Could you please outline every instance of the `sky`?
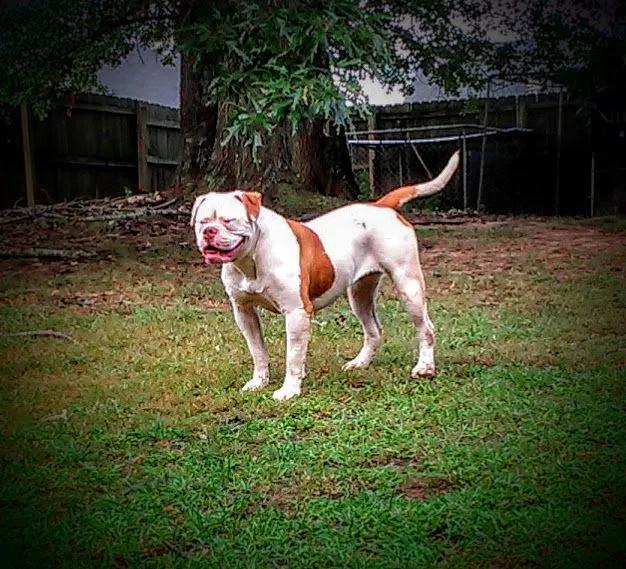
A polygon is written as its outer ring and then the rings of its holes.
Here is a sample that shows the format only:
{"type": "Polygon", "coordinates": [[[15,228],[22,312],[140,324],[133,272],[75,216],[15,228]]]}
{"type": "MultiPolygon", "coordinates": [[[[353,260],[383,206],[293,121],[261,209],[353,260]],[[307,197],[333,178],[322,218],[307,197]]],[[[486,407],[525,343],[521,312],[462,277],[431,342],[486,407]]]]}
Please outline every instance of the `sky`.
{"type": "Polygon", "coordinates": [[[155,53],[149,50],[135,50],[117,67],[104,66],[98,74],[99,81],[109,90],[111,95],[126,98],[141,100],[170,107],[179,107],[180,73],[180,64],[178,59],[175,66],[164,66],[155,53]]]}
{"type": "MultiPolygon", "coordinates": [[[[154,52],[146,50],[132,52],[122,64],[114,68],[106,66],[99,71],[99,78],[111,95],[145,101],[150,103],[179,108],[180,104],[180,66],[178,60],[174,66],[163,66],[154,52]]],[[[360,81],[371,104],[376,106],[400,104],[406,102],[445,100],[453,98],[445,94],[440,87],[430,84],[425,77],[419,76],[415,84],[416,91],[414,95],[406,97],[396,88],[390,91],[375,80],[365,79],[360,81]]],[[[526,91],[522,85],[510,85],[491,93],[496,96],[520,95],[526,91]]],[[[461,98],[478,95],[463,90],[461,98]]]]}
{"type": "MultiPolygon", "coordinates": [[[[175,66],[163,66],[154,52],[147,50],[137,50],[132,53],[117,67],[103,66],[98,75],[101,82],[114,96],[142,100],[152,103],[172,107],[180,107],[180,67],[178,59],[175,66]]],[[[404,97],[397,88],[389,92],[379,83],[371,80],[364,80],[362,83],[372,105],[390,105],[404,102],[404,97]]]]}

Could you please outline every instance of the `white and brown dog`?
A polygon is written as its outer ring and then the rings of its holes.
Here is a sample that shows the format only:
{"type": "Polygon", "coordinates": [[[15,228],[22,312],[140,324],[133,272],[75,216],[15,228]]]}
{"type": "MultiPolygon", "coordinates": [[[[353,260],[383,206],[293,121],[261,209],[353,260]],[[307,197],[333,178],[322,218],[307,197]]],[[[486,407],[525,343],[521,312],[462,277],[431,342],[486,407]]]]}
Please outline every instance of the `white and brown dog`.
{"type": "Polygon", "coordinates": [[[198,248],[207,263],[223,263],[221,277],[234,311],[235,319],[245,338],[254,361],[254,375],[243,387],[243,391],[259,389],[269,383],[268,357],[256,308],[260,306],[285,316],[287,340],[285,382],[272,396],[278,400],[286,400],[301,393],[312,313],[327,306],[346,292],[352,309],[363,326],[364,344],[358,355],[343,366],[344,370],[368,367],[380,342],[381,331],[375,308],[377,290],[382,274],[390,276],[419,334],[419,359],[411,373],[412,377],[429,377],[435,374],[434,351],[434,327],[427,313],[424,280],[420,266],[416,236],[413,227],[396,210],[412,199],[431,195],[443,189],[457,168],[459,160],[456,152],[438,177],[426,183],[402,187],[391,191],[374,203],[358,203],[339,208],[305,223],[288,219],[261,205],[262,195],[256,192],[207,193],[198,197],[193,205],[191,219],[198,248]]]}

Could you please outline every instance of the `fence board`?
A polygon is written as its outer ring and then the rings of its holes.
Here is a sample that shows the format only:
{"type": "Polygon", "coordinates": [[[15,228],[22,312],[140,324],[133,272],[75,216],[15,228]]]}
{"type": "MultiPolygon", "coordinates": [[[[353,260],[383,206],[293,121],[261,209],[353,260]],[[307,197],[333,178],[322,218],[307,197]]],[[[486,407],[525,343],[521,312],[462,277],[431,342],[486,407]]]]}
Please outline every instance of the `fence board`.
{"type": "Polygon", "coordinates": [[[35,204],[34,187],[35,182],[34,155],[31,143],[31,132],[29,112],[27,105],[24,101],[20,108],[21,116],[22,142],[24,166],[26,185],[26,189],[27,203],[28,207],[33,208],[35,204]]]}
{"type": "Polygon", "coordinates": [[[136,109],[136,132],[137,154],[137,183],[139,191],[150,191],[148,174],[148,155],[150,143],[148,139],[147,110],[145,106],[138,103],[136,109]]]}
{"type": "MultiPolygon", "coordinates": [[[[36,203],[48,203],[70,199],[122,195],[130,190],[136,192],[141,185],[145,191],[166,189],[172,182],[181,153],[181,141],[178,110],[142,103],[145,108],[145,159],[144,182],[140,183],[138,162],[137,101],[97,95],[79,95],[70,107],[61,101],[42,122],[31,116],[33,157],[36,168],[37,189],[34,193],[36,203]]],[[[0,206],[8,207],[17,202],[24,204],[26,193],[20,131],[20,112],[16,109],[10,123],[0,125],[3,155],[0,161],[4,174],[0,206]],[[9,156],[18,156],[18,164],[9,156]]]]}

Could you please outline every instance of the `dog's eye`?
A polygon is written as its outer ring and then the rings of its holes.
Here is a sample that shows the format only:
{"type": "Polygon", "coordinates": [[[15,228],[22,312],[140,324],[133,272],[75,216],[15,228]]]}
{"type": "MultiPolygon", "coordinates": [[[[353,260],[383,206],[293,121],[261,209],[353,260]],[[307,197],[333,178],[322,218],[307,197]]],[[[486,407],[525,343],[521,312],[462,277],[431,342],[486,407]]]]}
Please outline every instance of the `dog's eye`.
{"type": "Polygon", "coordinates": [[[237,221],[233,218],[226,218],[228,219],[223,219],[223,221],[225,224],[229,224],[235,221],[237,221]]]}

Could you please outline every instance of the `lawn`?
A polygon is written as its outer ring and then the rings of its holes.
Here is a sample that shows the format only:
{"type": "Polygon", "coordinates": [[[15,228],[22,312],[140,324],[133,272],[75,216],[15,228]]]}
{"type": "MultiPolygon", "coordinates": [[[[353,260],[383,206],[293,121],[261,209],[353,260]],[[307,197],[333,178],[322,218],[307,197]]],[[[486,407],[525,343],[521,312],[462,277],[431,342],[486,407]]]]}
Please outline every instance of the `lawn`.
{"type": "Polygon", "coordinates": [[[616,567],[626,564],[626,432],[625,409],[626,235],[622,225],[512,220],[458,228],[418,229],[432,318],[437,328],[437,378],[415,381],[408,376],[416,356],[414,332],[388,283],[383,287],[379,309],[384,341],[371,369],[343,373],[340,366],[360,349],[361,329],[344,300],[315,315],[303,396],[279,405],[270,396],[282,381],[284,349],[283,324],[277,316],[262,314],[273,374],[271,386],[260,392],[243,394],[238,390],[251,375],[251,361],[228,307],[216,271],[203,266],[190,246],[154,242],[150,248],[118,247],[112,256],[76,263],[3,261],[0,279],[1,333],[51,328],[71,335],[78,343],[52,338],[0,336],[0,427],[2,431],[0,544],[4,567],[616,567]]]}

